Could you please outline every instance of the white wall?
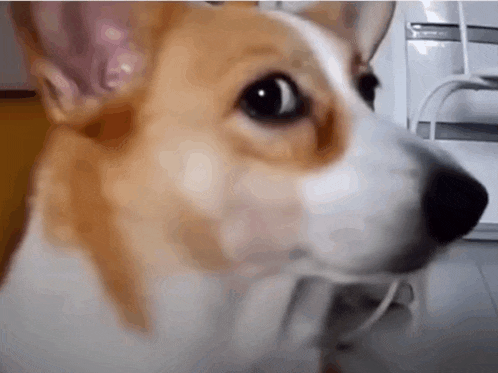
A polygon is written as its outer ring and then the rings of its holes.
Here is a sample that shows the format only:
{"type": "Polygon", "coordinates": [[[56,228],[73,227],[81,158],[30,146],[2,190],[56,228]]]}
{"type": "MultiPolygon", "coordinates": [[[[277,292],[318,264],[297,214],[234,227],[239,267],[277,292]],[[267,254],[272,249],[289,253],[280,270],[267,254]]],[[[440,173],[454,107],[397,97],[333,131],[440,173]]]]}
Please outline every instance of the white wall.
{"type": "Polygon", "coordinates": [[[28,77],[20,49],[15,41],[14,32],[7,12],[8,2],[4,1],[0,1],[0,89],[32,89],[28,82],[28,77]]]}
{"type": "MultiPolygon", "coordinates": [[[[419,105],[420,99],[442,79],[450,73],[459,73],[463,71],[463,63],[457,47],[448,45],[433,54],[424,56],[412,54],[407,56],[407,45],[405,41],[405,22],[435,22],[458,23],[458,10],[455,2],[424,2],[427,7],[421,2],[399,2],[397,8],[392,27],[373,62],[374,68],[383,86],[378,92],[376,102],[376,111],[389,117],[397,124],[406,128],[406,119],[414,110],[408,110],[419,105]],[[456,54],[451,58],[447,58],[451,53],[456,54]],[[409,78],[412,67],[412,80],[409,78]],[[413,68],[418,69],[414,75],[413,68]]],[[[487,187],[490,197],[490,202],[480,222],[498,224],[498,143],[467,141],[452,141],[442,140],[437,142],[451,153],[478,179],[487,187]]],[[[498,92],[484,92],[462,91],[454,95],[445,105],[438,119],[449,122],[470,121],[498,126],[498,92]]],[[[467,24],[494,27],[498,27],[498,2],[468,2],[463,5],[467,24]]],[[[498,47],[480,44],[469,44],[471,72],[486,67],[496,67],[498,72],[498,47]]],[[[430,42],[416,42],[431,47],[430,42]]],[[[430,117],[430,107],[424,117],[430,117]]]]}

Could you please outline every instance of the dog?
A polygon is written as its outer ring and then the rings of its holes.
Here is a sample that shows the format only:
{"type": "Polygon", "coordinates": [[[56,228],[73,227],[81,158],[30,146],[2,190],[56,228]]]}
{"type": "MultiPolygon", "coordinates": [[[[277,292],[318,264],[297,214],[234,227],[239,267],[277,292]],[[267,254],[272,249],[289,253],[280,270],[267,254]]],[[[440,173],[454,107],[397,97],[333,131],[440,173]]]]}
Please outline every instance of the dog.
{"type": "Polygon", "coordinates": [[[298,263],[305,261],[316,268],[346,276],[400,275],[423,267],[440,249],[473,229],[487,204],[486,190],[448,154],[373,114],[373,84],[368,65],[388,29],[394,10],[393,3],[317,3],[294,15],[261,11],[247,3],[228,3],[218,7],[187,3],[12,3],[12,17],[52,126],[34,165],[22,240],[3,252],[1,372],[222,372],[249,371],[275,347],[293,285],[300,275],[298,263]]]}

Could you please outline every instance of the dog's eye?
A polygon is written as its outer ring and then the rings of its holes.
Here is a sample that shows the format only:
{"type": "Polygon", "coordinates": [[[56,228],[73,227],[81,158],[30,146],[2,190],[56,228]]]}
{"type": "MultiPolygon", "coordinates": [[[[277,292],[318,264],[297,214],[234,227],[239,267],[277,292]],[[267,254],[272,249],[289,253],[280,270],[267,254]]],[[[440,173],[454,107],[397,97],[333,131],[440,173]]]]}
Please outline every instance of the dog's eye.
{"type": "Polygon", "coordinates": [[[249,116],[257,121],[266,122],[293,121],[300,118],[305,115],[305,110],[306,106],[296,84],[289,78],[281,74],[275,74],[266,77],[249,86],[243,93],[239,101],[240,108],[249,116]]]}
{"type": "Polygon", "coordinates": [[[372,110],[374,109],[375,89],[380,85],[379,81],[375,75],[371,73],[363,75],[359,77],[357,81],[357,85],[358,91],[363,99],[372,110]]]}

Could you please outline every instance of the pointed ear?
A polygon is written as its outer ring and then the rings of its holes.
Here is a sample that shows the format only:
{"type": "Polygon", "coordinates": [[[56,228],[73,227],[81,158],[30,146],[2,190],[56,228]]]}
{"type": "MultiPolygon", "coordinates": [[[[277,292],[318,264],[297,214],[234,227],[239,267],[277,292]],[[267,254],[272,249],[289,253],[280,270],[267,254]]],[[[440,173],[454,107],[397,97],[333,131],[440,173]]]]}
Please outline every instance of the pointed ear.
{"type": "Polygon", "coordinates": [[[301,10],[300,15],[321,25],[329,29],[341,37],[349,41],[356,49],[364,63],[368,63],[372,58],[388,30],[390,24],[395,10],[395,2],[373,1],[351,2],[319,1],[311,4],[305,7],[301,10]]]}
{"type": "Polygon", "coordinates": [[[100,2],[38,2],[26,3],[12,2],[11,7],[11,14],[21,42],[25,45],[32,73],[37,79],[47,113],[56,123],[63,123],[73,116],[75,111],[93,113],[109,95],[119,94],[146,74],[148,52],[153,50],[152,39],[160,33],[158,29],[168,24],[176,10],[181,9],[181,4],[160,5],[160,3],[100,2]]]}

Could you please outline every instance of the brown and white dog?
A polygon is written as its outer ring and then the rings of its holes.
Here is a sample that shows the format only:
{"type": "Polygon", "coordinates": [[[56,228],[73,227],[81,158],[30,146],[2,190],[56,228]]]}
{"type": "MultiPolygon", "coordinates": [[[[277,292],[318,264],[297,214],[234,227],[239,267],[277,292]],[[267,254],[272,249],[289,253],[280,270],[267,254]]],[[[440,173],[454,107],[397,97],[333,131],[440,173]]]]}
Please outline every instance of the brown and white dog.
{"type": "Polygon", "coordinates": [[[285,323],[282,309],[298,276],[288,269],[301,260],[343,275],[397,274],[421,268],[438,249],[468,232],[477,222],[487,203],[486,190],[445,153],[374,115],[358,90],[364,71],[385,34],[394,10],[392,3],[320,3],[295,15],[261,11],[240,4],[212,8],[183,3],[67,3],[12,4],[12,17],[27,51],[33,75],[37,77],[47,115],[53,123],[33,175],[29,225],[15,253],[1,261],[7,264],[0,296],[1,372],[166,372],[170,373],[250,371],[274,346],[277,327],[266,322],[285,323]],[[250,295],[262,283],[279,302],[267,309],[254,310],[250,295]]]}

